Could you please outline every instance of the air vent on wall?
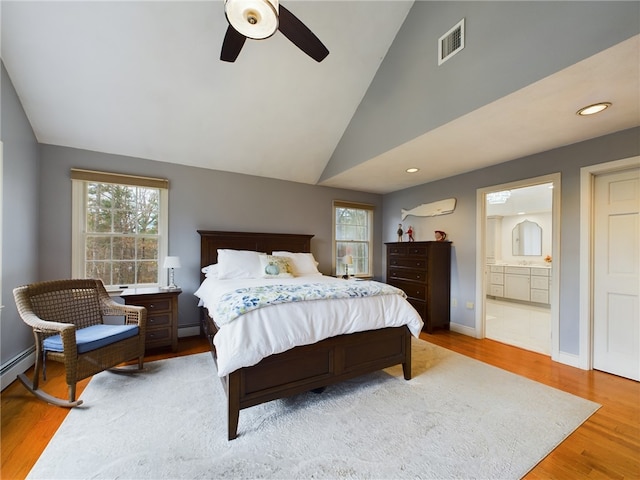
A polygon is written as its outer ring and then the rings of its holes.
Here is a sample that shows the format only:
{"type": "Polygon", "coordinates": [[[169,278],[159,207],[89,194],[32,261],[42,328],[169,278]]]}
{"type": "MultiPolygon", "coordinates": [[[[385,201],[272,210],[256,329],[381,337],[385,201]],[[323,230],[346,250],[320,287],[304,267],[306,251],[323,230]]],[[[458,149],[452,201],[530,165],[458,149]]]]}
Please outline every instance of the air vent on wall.
{"type": "Polygon", "coordinates": [[[464,40],[464,18],[453,27],[439,39],[438,48],[438,65],[440,65],[449,59],[464,48],[465,41],[464,40]]]}

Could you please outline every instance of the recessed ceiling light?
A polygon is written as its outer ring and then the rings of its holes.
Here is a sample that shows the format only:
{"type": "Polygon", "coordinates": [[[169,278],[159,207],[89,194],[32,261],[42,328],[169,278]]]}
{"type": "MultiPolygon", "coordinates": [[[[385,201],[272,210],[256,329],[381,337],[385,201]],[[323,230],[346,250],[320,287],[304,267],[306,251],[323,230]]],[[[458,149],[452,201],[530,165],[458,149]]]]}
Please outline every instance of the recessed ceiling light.
{"type": "Polygon", "coordinates": [[[595,114],[600,112],[606,109],[612,105],[610,102],[602,102],[595,104],[584,107],[577,111],[576,113],[581,116],[586,116],[595,114]]]}
{"type": "Polygon", "coordinates": [[[415,173],[419,171],[419,169],[414,167],[410,168],[409,168],[405,171],[408,173],[415,173]]]}
{"type": "Polygon", "coordinates": [[[527,212],[522,211],[521,212],[517,212],[517,215],[523,215],[527,212]]]}

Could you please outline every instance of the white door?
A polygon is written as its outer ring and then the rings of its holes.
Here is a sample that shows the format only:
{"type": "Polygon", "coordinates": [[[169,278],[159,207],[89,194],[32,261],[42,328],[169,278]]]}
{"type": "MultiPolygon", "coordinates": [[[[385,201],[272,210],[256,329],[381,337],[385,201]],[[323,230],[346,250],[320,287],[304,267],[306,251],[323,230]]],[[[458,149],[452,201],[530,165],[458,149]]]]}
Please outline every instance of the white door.
{"type": "Polygon", "coordinates": [[[635,169],[599,175],[595,177],[594,218],[593,346],[593,368],[636,380],[640,379],[640,169],[635,169]]]}

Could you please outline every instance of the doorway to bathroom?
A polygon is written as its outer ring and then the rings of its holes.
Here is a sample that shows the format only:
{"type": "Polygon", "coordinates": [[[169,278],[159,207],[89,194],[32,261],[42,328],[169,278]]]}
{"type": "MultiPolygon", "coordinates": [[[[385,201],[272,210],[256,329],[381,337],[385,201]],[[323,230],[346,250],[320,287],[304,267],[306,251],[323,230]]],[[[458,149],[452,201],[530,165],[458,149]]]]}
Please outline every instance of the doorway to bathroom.
{"type": "Polygon", "coordinates": [[[557,208],[559,196],[560,174],[555,174],[486,188],[479,191],[479,243],[478,247],[479,269],[482,273],[478,323],[480,336],[554,357],[557,352],[558,309],[557,304],[558,294],[557,255],[558,219],[557,208]]]}

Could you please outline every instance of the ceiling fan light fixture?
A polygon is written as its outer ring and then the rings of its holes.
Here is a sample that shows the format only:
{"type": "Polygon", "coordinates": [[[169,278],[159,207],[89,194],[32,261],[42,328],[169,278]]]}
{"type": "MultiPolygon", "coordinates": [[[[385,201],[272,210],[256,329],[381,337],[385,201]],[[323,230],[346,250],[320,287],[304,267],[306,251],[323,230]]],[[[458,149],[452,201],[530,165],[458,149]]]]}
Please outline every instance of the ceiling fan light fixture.
{"type": "Polygon", "coordinates": [[[230,25],[241,34],[248,38],[258,40],[267,38],[273,35],[278,29],[278,0],[225,0],[225,15],[230,25]]]}
{"type": "Polygon", "coordinates": [[[577,111],[577,115],[582,116],[586,116],[595,114],[600,112],[606,109],[613,104],[609,102],[598,102],[600,103],[593,104],[582,108],[577,111]]]}

